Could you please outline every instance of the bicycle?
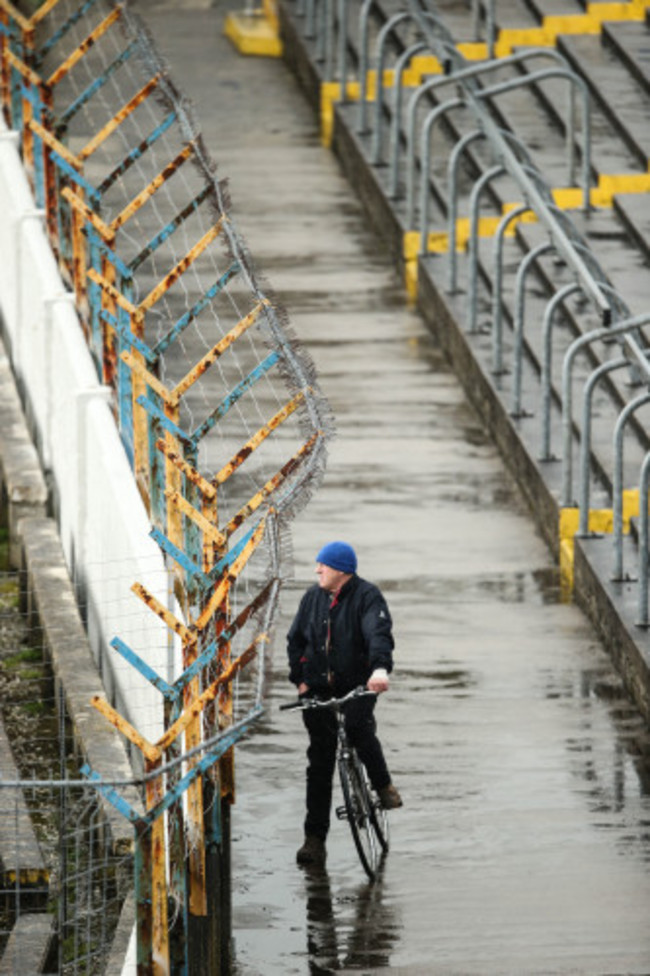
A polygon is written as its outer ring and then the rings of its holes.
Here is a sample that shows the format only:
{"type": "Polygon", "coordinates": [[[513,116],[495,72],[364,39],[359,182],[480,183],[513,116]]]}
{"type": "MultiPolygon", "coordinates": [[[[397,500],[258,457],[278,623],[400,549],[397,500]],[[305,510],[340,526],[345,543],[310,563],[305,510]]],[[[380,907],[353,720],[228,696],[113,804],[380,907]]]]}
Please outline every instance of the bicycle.
{"type": "Polygon", "coordinates": [[[347,737],[344,718],[344,705],[355,698],[376,694],[360,686],[340,698],[321,700],[314,698],[301,698],[280,706],[280,710],[330,709],[335,712],[337,719],[337,739],[336,762],[338,768],[344,804],[334,809],[338,820],[348,820],[357,852],[362,865],[369,878],[374,881],[383,858],[389,850],[388,819],[376,792],[371,786],[364,766],[347,737]]]}

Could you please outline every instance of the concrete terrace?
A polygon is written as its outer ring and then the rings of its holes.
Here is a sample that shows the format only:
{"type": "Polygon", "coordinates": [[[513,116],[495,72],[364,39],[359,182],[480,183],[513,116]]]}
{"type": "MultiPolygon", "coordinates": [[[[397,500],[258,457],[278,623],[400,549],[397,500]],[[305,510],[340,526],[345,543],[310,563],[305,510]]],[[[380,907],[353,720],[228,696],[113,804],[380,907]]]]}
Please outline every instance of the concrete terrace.
{"type": "MultiPolygon", "coordinates": [[[[575,281],[574,272],[553,247],[553,234],[541,221],[518,223],[513,241],[506,245],[500,307],[504,328],[502,369],[496,370],[491,324],[495,309],[492,241],[481,237],[477,255],[469,256],[467,247],[457,253],[456,288],[451,290],[445,238],[448,226],[447,165],[453,147],[472,128],[466,112],[449,111],[434,133],[435,148],[427,190],[429,254],[421,248],[421,185],[419,147],[410,177],[405,150],[400,153],[396,185],[392,162],[392,132],[398,132],[402,148],[409,137],[405,107],[414,88],[405,88],[399,120],[390,92],[384,94],[379,155],[374,101],[367,106],[365,131],[360,132],[358,101],[333,102],[331,146],[376,230],[386,244],[420,311],[446,352],[468,396],[487,425],[527,499],[539,529],[567,573],[576,601],[585,609],[624,676],[628,690],[647,720],[650,716],[650,643],[647,626],[639,626],[637,519],[633,512],[629,534],[623,538],[624,577],[615,580],[612,538],[613,432],[617,414],[647,386],[647,379],[629,372],[611,372],[601,389],[592,421],[588,498],[591,513],[588,534],[577,532],[581,486],[580,431],[581,388],[593,370],[610,362],[620,343],[594,344],[575,370],[571,497],[566,498],[566,465],[562,463],[561,369],[569,342],[600,325],[584,296],[563,302],[563,337],[552,349],[553,386],[548,433],[542,438],[543,315],[553,294],[575,281]],[[520,395],[513,386],[516,271],[526,254],[539,247],[541,251],[532,263],[534,282],[527,290],[520,395]],[[408,179],[416,180],[415,206],[408,212],[408,179]]],[[[494,51],[506,58],[535,45],[539,53],[515,67],[521,77],[549,66],[538,46],[552,44],[589,93],[591,134],[589,175],[591,210],[584,213],[581,190],[567,190],[567,103],[565,79],[549,77],[490,98],[490,113],[526,147],[562,210],[561,228],[569,225],[599,276],[601,272],[629,315],[650,313],[650,179],[648,171],[650,128],[649,24],[631,4],[609,9],[610,21],[604,4],[529,3],[498,3],[496,10],[494,51]]],[[[320,114],[327,67],[316,40],[305,38],[305,17],[293,3],[279,4],[285,55],[316,111],[320,114]]],[[[633,414],[633,431],[625,443],[623,487],[635,490],[648,447],[648,411],[642,407],[633,414]]],[[[483,140],[469,146],[457,208],[458,217],[467,220],[471,188],[496,159],[483,140]]],[[[489,184],[480,205],[480,218],[487,220],[521,199],[521,191],[508,175],[489,184]]],[[[439,15],[461,50],[476,44],[472,16],[463,4],[445,4],[439,15]]],[[[402,7],[387,3],[376,5],[375,35],[402,7]]],[[[583,121],[574,128],[575,177],[584,163],[583,121]]],[[[409,41],[395,26],[393,49],[384,66],[392,66],[409,41]]],[[[348,63],[357,66],[362,55],[352,27],[348,63]]],[[[513,70],[502,69],[489,75],[489,83],[507,81],[513,70]]],[[[429,109],[452,95],[451,85],[427,105],[429,109]]],[[[484,37],[486,10],[481,4],[484,37]]]]}

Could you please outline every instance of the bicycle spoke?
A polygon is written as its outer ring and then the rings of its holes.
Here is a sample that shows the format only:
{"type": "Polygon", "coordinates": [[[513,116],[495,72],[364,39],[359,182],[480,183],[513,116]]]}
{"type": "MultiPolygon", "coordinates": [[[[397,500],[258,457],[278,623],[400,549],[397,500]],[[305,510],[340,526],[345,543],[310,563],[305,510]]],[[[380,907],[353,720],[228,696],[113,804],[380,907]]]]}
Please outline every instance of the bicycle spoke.
{"type": "Polygon", "coordinates": [[[379,860],[375,833],[372,822],[369,795],[361,772],[352,758],[343,757],[339,763],[339,771],[348,820],[358,854],[365,871],[372,880],[375,876],[379,860]]]}
{"type": "Polygon", "coordinates": [[[386,812],[382,806],[378,795],[370,785],[368,775],[357,753],[353,753],[353,760],[356,773],[368,812],[368,829],[373,837],[373,847],[375,854],[375,873],[384,855],[388,852],[389,846],[388,821],[386,812]]]}
{"type": "Polygon", "coordinates": [[[371,789],[370,794],[370,812],[372,826],[377,837],[378,843],[382,853],[387,853],[389,849],[389,842],[388,819],[386,810],[382,806],[379,797],[375,791],[371,789]]]}

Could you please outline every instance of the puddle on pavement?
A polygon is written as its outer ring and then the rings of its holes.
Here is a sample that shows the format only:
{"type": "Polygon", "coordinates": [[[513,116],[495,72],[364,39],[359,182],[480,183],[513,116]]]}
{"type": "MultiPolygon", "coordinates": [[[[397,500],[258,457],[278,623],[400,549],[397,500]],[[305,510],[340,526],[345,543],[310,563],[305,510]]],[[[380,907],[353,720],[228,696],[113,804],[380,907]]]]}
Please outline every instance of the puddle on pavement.
{"type": "Polygon", "coordinates": [[[423,576],[404,578],[382,582],[382,588],[387,596],[393,593],[409,593],[419,598],[426,597],[435,599],[439,605],[471,601],[480,597],[507,604],[532,602],[536,605],[564,604],[566,600],[559,571],[552,567],[539,569],[528,573],[496,573],[487,577],[478,575],[466,578],[423,576]]]}
{"type": "Polygon", "coordinates": [[[532,579],[541,597],[543,604],[548,605],[566,602],[566,592],[562,582],[560,570],[558,566],[548,566],[537,570],[533,570],[531,574],[532,579]]]}
{"type": "Polygon", "coordinates": [[[469,692],[477,683],[477,677],[468,671],[461,670],[452,665],[448,668],[441,667],[436,670],[413,671],[406,669],[400,670],[400,680],[407,685],[409,693],[415,693],[420,690],[430,692],[432,685],[442,692],[463,693],[469,692]]]}

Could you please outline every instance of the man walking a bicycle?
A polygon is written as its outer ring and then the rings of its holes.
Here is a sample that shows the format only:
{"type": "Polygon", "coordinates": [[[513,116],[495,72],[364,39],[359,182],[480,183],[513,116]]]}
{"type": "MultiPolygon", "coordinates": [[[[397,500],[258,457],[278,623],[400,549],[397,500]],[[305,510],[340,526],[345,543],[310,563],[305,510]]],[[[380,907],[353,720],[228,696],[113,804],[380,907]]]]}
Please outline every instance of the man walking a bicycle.
{"type": "MultiPolygon", "coordinates": [[[[287,646],[290,669],[289,678],[297,687],[299,695],[325,700],[342,696],[360,685],[377,694],[388,690],[394,644],[391,619],[387,604],[378,587],[356,575],[357,559],[353,548],[344,541],[325,544],[316,557],[317,582],[304,594],[288,634],[287,646]]],[[[329,830],[333,775],[336,761],[337,733],[336,715],[329,709],[303,710],[303,720],[309,735],[306,796],[305,839],[297,854],[299,864],[324,864],[326,857],[326,839],[329,830]]],[[[392,782],[377,734],[374,713],[376,696],[355,697],[345,705],[345,727],[348,738],[365,766],[371,783],[384,809],[393,809],[402,805],[401,797],[392,782]]]]}

